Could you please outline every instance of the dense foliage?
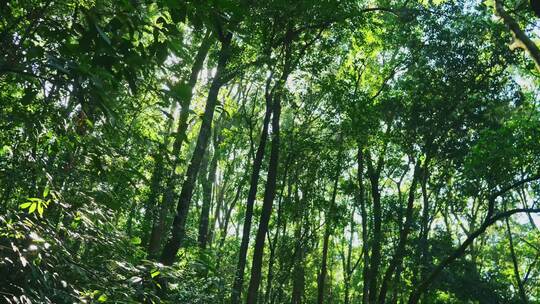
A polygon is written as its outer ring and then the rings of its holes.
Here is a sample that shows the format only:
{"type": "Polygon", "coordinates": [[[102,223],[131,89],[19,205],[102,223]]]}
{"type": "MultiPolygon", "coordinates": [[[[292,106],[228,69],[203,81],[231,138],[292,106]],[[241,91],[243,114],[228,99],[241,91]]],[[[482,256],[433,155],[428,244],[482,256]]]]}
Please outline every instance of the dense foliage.
{"type": "Polygon", "coordinates": [[[17,0],[0,2],[0,301],[8,303],[382,303],[540,303],[540,62],[538,22],[528,1],[286,0],[155,1],[139,0],[17,0]]]}

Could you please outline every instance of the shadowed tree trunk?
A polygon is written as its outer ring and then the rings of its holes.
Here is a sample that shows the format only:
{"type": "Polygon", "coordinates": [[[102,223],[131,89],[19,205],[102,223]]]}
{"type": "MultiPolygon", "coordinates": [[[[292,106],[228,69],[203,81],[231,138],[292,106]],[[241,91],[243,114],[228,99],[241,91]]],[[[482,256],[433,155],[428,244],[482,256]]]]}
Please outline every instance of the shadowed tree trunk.
{"type": "Polygon", "coordinates": [[[247,297],[247,304],[253,304],[257,303],[258,291],[261,279],[262,261],[264,250],[264,244],[275,195],[279,156],[280,134],[281,92],[284,82],[280,83],[273,102],[272,110],[272,146],[270,156],[269,165],[263,203],[259,225],[255,241],[250,280],[247,297]]]}
{"type": "Polygon", "coordinates": [[[373,235],[370,261],[369,262],[368,285],[369,285],[368,300],[370,304],[376,303],[378,286],[377,281],[379,273],[379,269],[381,256],[381,247],[382,235],[381,231],[382,217],[381,197],[379,185],[379,177],[382,166],[382,158],[378,161],[376,169],[373,165],[370,154],[368,152],[367,157],[368,173],[371,186],[371,192],[373,204],[373,235]]]}
{"type": "Polygon", "coordinates": [[[210,48],[213,38],[208,30],[199,48],[195,58],[187,84],[187,89],[189,92],[185,99],[181,100],[181,110],[177,129],[177,133],[173,145],[171,170],[163,193],[163,197],[157,218],[154,218],[148,248],[149,255],[154,258],[158,256],[160,247],[162,242],[166,219],[174,198],[174,186],[176,181],[176,176],[175,171],[179,161],[179,156],[182,145],[186,137],[187,127],[187,123],[189,115],[189,108],[191,103],[193,90],[197,81],[198,76],[203,66],[204,61],[210,48]]]}
{"type": "Polygon", "coordinates": [[[421,168],[419,159],[414,169],[413,178],[409,191],[409,193],[405,215],[405,222],[403,228],[401,229],[398,243],[396,250],[384,275],[381,285],[378,303],[383,304],[385,303],[388,286],[396,269],[402,262],[405,252],[405,248],[409,233],[412,225],[413,217],[415,194],[421,168]]]}
{"type": "Polygon", "coordinates": [[[362,236],[362,243],[363,265],[362,274],[363,282],[362,303],[364,304],[368,303],[369,285],[368,274],[369,276],[369,247],[368,224],[368,219],[365,201],[365,191],[363,178],[364,170],[364,158],[361,144],[358,140],[357,145],[357,174],[358,190],[357,199],[359,203],[361,214],[362,236]]]}
{"type": "Polygon", "coordinates": [[[521,276],[519,270],[519,265],[517,259],[516,253],[515,252],[513,238],[508,218],[506,218],[505,221],[509,242],[510,251],[511,255],[514,273],[515,278],[518,288],[519,294],[524,304],[528,303],[528,300],[521,276]]]}
{"type": "Polygon", "coordinates": [[[217,168],[217,164],[219,156],[219,152],[218,148],[220,143],[217,134],[219,131],[219,125],[214,130],[214,150],[212,160],[208,166],[208,170],[203,175],[201,184],[203,189],[202,193],[203,197],[203,204],[201,209],[201,213],[199,222],[198,239],[198,244],[201,249],[205,249],[207,245],[208,237],[209,218],[211,201],[212,201],[212,190],[215,179],[216,172],[217,168]]]}
{"type": "MultiPolygon", "coordinates": [[[[150,185],[150,193],[147,201],[145,207],[146,214],[144,218],[143,227],[153,226],[157,216],[157,202],[162,191],[162,182],[165,172],[165,157],[169,143],[169,137],[173,127],[174,119],[174,113],[176,110],[176,106],[172,105],[170,108],[167,127],[165,131],[163,142],[159,146],[159,148],[155,155],[155,163],[150,185]]],[[[143,246],[149,245],[151,234],[145,233],[143,234],[142,241],[143,246]]]]}
{"type": "Polygon", "coordinates": [[[204,113],[199,133],[193,155],[188,167],[178,202],[177,207],[176,214],[173,221],[171,236],[163,250],[160,260],[164,265],[172,265],[185,235],[185,227],[196,180],[200,167],[202,159],[207,147],[211,131],[213,117],[218,95],[220,88],[225,84],[224,75],[225,69],[230,56],[232,35],[231,33],[227,33],[221,40],[221,49],[219,53],[218,63],[216,73],[210,88],[204,113]]]}
{"type": "Polygon", "coordinates": [[[341,171],[340,165],[341,157],[342,156],[338,156],[338,163],[336,167],[336,173],[332,193],[331,199],[329,203],[329,208],[325,220],[325,230],[323,242],[322,255],[321,266],[319,274],[317,283],[318,291],[317,304],[324,304],[325,295],[325,291],[327,271],[327,266],[328,250],[330,234],[332,233],[333,229],[335,208],[335,204],[337,193],[337,189],[339,178],[341,171]]]}
{"type": "Polygon", "coordinates": [[[344,279],[344,304],[350,304],[350,296],[351,282],[352,276],[356,268],[361,260],[361,256],[356,262],[353,266],[352,262],[353,240],[355,229],[356,224],[354,216],[355,216],[357,206],[355,204],[350,212],[349,225],[350,230],[349,233],[349,237],[347,243],[347,256],[343,253],[342,257],[343,263],[344,279]]]}
{"type": "Polygon", "coordinates": [[[270,253],[268,264],[268,273],[263,303],[269,303],[270,295],[272,288],[274,276],[274,270],[275,256],[278,245],[280,230],[282,223],[283,205],[283,201],[288,202],[290,197],[291,191],[290,181],[287,187],[288,190],[287,197],[284,201],[284,192],[287,184],[289,167],[292,157],[288,157],[283,175],[282,183],[282,187],[280,193],[278,201],[278,207],[275,231],[275,233],[272,240],[270,240],[270,234],[268,234],[269,241],[270,253]]]}
{"type": "Polygon", "coordinates": [[[247,258],[247,253],[249,242],[252,221],[254,204],[257,192],[257,188],[267,140],[270,121],[272,110],[272,95],[270,85],[272,75],[271,74],[267,80],[265,97],[266,105],[262,128],[261,135],[253,164],[250,180],[250,185],[246,204],[246,208],[243,225],[242,237],[235,277],[231,297],[231,303],[234,304],[240,303],[241,294],[244,280],[244,275],[247,258]]]}
{"type": "Polygon", "coordinates": [[[486,219],[480,227],[469,235],[465,241],[447,257],[439,263],[431,273],[423,281],[416,285],[414,289],[410,294],[407,303],[410,304],[414,304],[418,303],[422,294],[428,291],[430,287],[444,269],[453,263],[457,259],[462,256],[474,241],[478,237],[484,233],[488,228],[501,219],[505,219],[517,213],[540,212],[540,208],[532,208],[528,209],[514,209],[499,213],[486,219]]]}
{"type": "MultiPolygon", "coordinates": [[[[305,286],[305,275],[304,258],[305,250],[303,242],[298,242],[295,249],[296,254],[294,255],[295,261],[294,260],[293,277],[293,283],[291,299],[291,304],[300,304],[302,303],[305,286]]],[[[297,223],[294,234],[296,240],[300,240],[302,232],[301,229],[301,224],[297,223]]]]}

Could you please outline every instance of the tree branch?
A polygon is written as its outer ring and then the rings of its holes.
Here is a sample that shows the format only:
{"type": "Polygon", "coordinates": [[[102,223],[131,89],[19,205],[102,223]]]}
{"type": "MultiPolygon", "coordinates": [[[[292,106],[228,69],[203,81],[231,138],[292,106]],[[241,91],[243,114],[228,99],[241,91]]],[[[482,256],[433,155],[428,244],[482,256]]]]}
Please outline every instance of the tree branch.
{"type": "Polygon", "coordinates": [[[516,48],[520,48],[524,50],[530,54],[535,64],[536,68],[540,73],[540,50],[536,44],[523,32],[516,20],[509,15],[504,8],[502,0],[495,0],[495,11],[498,16],[501,17],[504,23],[509,29],[511,31],[515,41],[511,46],[512,49],[516,48]]]}
{"type": "Polygon", "coordinates": [[[496,215],[485,220],[483,224],[475,231],[469,235],[465,241],[449,256],[445,259],[430,273],[426,279],[419,284],[417,286],[410,294],[408,302],[410,304],[414,304],[418,303],[420,296],[428,290],[431,285],[437,278],[443,270],[453,262],[464,254],[466,250],[473,242],[476,238],[482,234],[491,226],[498,221],[509,217],[517,213],[540,213],[540,208],[519,208],[501,212],[496,215]]]}

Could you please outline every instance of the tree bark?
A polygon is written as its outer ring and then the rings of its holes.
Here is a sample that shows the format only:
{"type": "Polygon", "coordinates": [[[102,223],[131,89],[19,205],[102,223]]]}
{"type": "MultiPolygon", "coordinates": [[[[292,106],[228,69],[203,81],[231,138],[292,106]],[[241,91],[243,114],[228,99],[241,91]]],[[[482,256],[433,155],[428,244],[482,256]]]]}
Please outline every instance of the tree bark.
{"type": "Polygon", "coordinates": [[[537,70],[540,72],[540,50],[536,44],[525,34],[518,24],[515,19],[508,14],[504,8],[502,0],[495,0],[495,10],[497,15],[501,17],[504,23],[509,29],[511,31],[515,41],[511,46],[511,48],[517,47],[522,49],[526,51],[532,58],[535,64],[537,70]]]}
{"type": "Polygon", "coordinates": [[[344,266],[344,304],[350,304],[350,283],[352,275],[354,268],[351,269],[352,263],[353,239],[354,235],[355,223],[354,217],[356,210],[356,206],[353,206],[350,216],[349,223],[349,227],[350,229],[348,242],[347,247],[347,255],[345,259],[344,266]]]}
{"type": "Polygon", "coordinates": [[[514,274],[518,288],[519,293],[522,300],[524,304],[528,303],[528,300],[521,276],[519,270],[519,265],[517,259],[516,253],[515,252],[512,234],[508,218],[506,218],[505,221],[508,236],[509,240],[509,244],[512,261],[513,264],[514,274]]]}
{"type": "Polygon", "coordinates": [[[362,273],[363,283],[362,304],[368,304],[369,286],[369,246],[368,223],[368,219],[365,200],[365,190],[363,178],[364,170],[364,159],[361,142],[357,142],[357,174],[358,190],[357,199],[359,203],[361,212],[362,240],[363,266],[362,273]]]}
{"type": "Polygon", "coordinates": [[[420,161],[418,160],[414,170],[412,183],[410,187],[406,210],[404,228],[400,231],[400,235],[397,248],[393,257],[385,273],[381,284],[378,303],[383,304],[385,303],[388,286],[395,271],[398,266],[401,265],[405,252],[405,247],[411,227],[412,221],[415,197],[415,194],[419,177],[420,167],[420,161]]]}
{"type": "Polygon", "coordinates": [[[257,188],[267,140],[270,121],[272,110],[272,95],[270,89],[271,75],[267,81],[265,99],[266,105],[261,134],[253,165],[250,181],[250,185],[246,204],[246,208],[243,225],[242,237],[234,282],[231,295],[231,303],[236,304],[240,303],[241,294],[243,285],[245,268],[247,259],[247,253],[249,242],[253,213],[254,204],[257,192],[257,188]]]}
{"type": "Polygon", "coordinates": [[[195,58],[187,84],[190,93],[185,99],[181,101],[181,110],[177,130],[177,134],[174,141],[172,155],[173,159],[171,168],[171,172],[167,181],[164,191],[160,210],[158,216],[154,219],[148,247],[148,252],[151,257],[156,258],[159,253],[166,221],[169,210],[172,205],[174,197],[174,187],[176,180],[175,170],[179,160],[179,156],[182,145],[186,137],[187,127],[187,123],[189,115],[189,109],[192,98],[192,92],[195,86],[197,79],[209,50],[212,43],[211,31],[207,31],[195,58]]]}
{"type": "MultiPolygon", "coordinates": [[[[291,304],[300,304],[302,303],[305,286],[305,278],[304,255],[304,246],[302,242],[298,242],[295,249],[296,255],[294,255],[295,260],[294,262],[293,281],[293,285],[291,299],[291,304]]],[[[300,240],[302,232],[300,223],[297,223],[294,234],[296,240],[300,240]]]]}
{"type": "Polygon", "coordinates": [[[203,156],[206,150],[208,144],[211,131],[213,117],[219,91],[225,82],[223,78],[226,66],[230,56],[231,46],[232,34],[228,32],[221,40],[221,49],[219,55],[216,74],[211,84],[203,117],[195,148],[186,175],[178,201],[176,215],[174,219],[170,238],[163,250],[160,260],[164,265],[172,265],[185,235],[185,227],[193,193],[195,184],[203,156]]]}
{"type": "MultiPolygon", "coordinates": [[[[201,249],[205,249],[207,245],[208,237],[209,219],[210,211],[210,207],[212,199],[212,190],[215,179],[216,172],[217,168],[217,163],[219,156],[219,152],[218,148],[220,143],[219,142],[217,134],[214,137],[214,150],[211,162],[210,163],[207,172],[204,173],[202,180],[202,184],[203,192],[202,190],[203,201],[199,223],[198,238],[198,244],[201,249]]],[[[217,125],[213,132],[219,132],[217,125]]]]}
{"type": "Polygon", "coordinates": [[[368,303],[372,304],[376,303],[377,295],[377,285],[381,255],[381,247],[382,235],[381,231],[382,217],[382,211],[380,199],[381,198],[379,186],[379,177],[381,165],[379,165],[374,169],[370,155],[368,153],[368,171],[371,187],[371,192],[373,204],[373,235],[370,261],[369,266],[368,283],[369,287],[368,298],[368,303]]]}
{"type": "Polygon", "coordinates": [[[507,218],[517,213],[540,213],[540,208],[532,208],[528,209],[514,209],[499,213],[486,219],[480,227],[469,235],[465,241],[450,255],[439,263],[437,267],[421,282],[414,289],[409,296],[408,304],[417,304],[422,294],[428,291],[431,285],[438,277],[443,270],[457,259],[463,255],[469,246],[473,243],[476,238],[484,233],[488,228],[499,220],[507,218]]]}
{"type": "Polygon", "coordinates": [[[338,161],[331,199],[328,212],[325,221],[325,230],[323,242],[322,255],[321,266],[318,278],[318,284],[317,282],[318,291],[317,304],[324,304],[325,293],[324,295],[327,272],[327,268],[328,248],[330,235],[333,229],[334,216],[335,210],[335,202],[337,194],[337,189],[340,172],[341,171],[339,162],[341,161],[338,155],[338,161]]]}
{"type": "Polygon", "coordinates": [[[253,304],[257,303],[258,291],[261,279],[262,260],[264,251],[264,244],[276,191],[276,184],[278,167],[280,144],[280,125],[281,103],[281,97],[284,81],[278,84],[278,92],[275,93],[272,108],[272,143],[267,178],[261,216],[255,242],[252,264],[251,275],[247,297],[247,304],[253,304]]]}
{"type": "MultiPolygon", "coordinates": [[[[282,181],[282,186],[279,197],[278,202],[278,207],[275,231],[275,233],[271,242],[272,246],[270,246],[270,255],[268,265],[268,275],[264,295],[264,299],[263,303],[265,304],[269,303],[270,295],[272,291],[272,288],[274,276],[274,270],[275,256],[278,246],[280,230],[282,223],[283,205],[284,199],[283,197],[287,182],[289,168],[291,157],[288,157],[288,161],[286,163],[282,181]]],[[[290,184],[289,182],[287,198],[285,201],[288,201],[290,197],[290,184]]],[[[268,234],[269,241],[270,243],[270,234],[268,234]]]]}

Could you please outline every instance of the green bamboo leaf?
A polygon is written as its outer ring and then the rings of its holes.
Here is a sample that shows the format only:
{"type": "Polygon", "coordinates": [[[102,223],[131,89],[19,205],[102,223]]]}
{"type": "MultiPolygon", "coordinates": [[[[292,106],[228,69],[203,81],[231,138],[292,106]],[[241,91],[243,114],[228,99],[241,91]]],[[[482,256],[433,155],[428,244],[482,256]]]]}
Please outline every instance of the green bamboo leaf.
{"type": "Polygon", "coordinates": [[[36,210],[38,204],[37,202],[33,202],[28,211],[30,215],[32,213],[36,210]]]}
{"type": "Polygon", "coordinates": [[[25,209],[31,206],[29,205],[32,205],[32,202],[27,202],[22,204],[18,207],[21,209],[25,209]]]}
{"type": "Polygon", "coordinates": [[[37,202],[37,210],[39,215],[42,216],[43,216],[44,208],[43,204],[41,203],[43,202],[39,202],[38,204],[37,202]]]}

